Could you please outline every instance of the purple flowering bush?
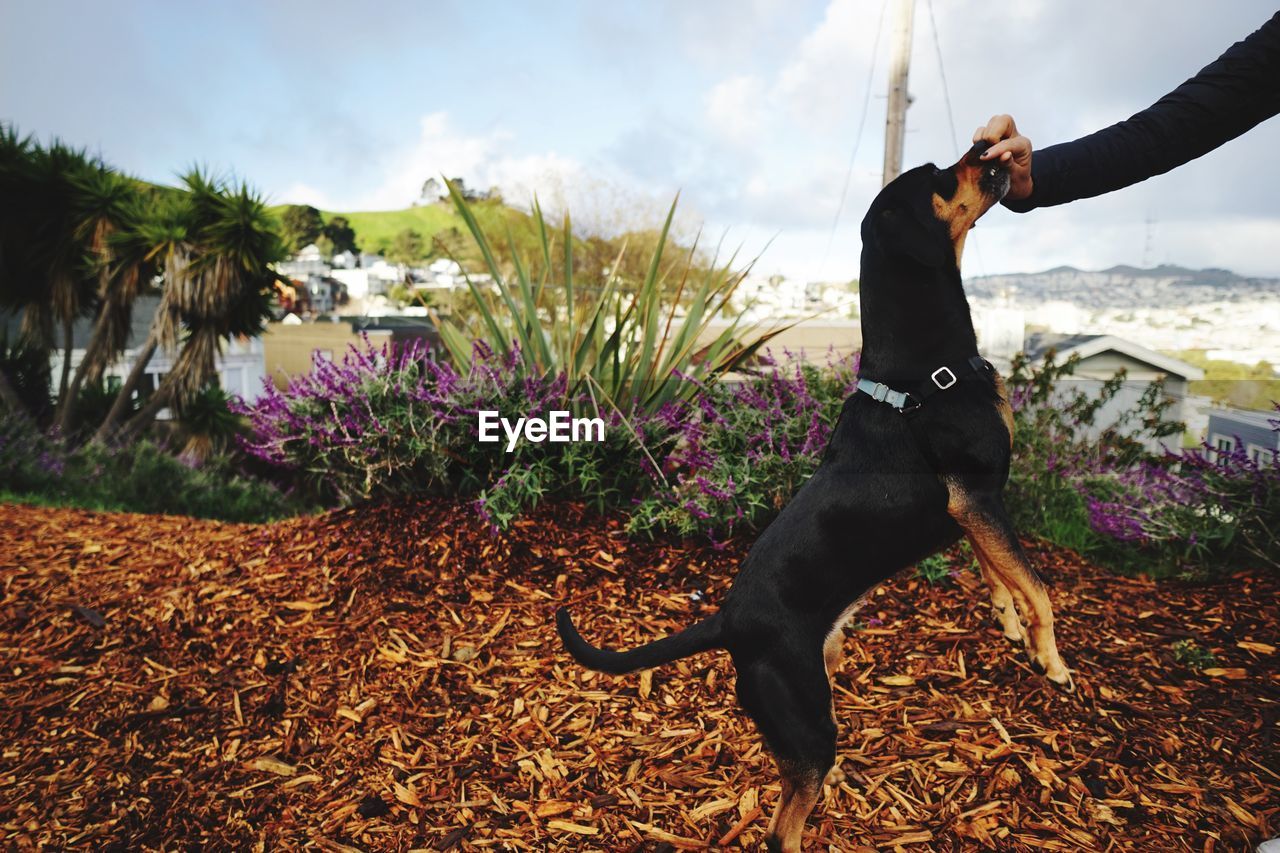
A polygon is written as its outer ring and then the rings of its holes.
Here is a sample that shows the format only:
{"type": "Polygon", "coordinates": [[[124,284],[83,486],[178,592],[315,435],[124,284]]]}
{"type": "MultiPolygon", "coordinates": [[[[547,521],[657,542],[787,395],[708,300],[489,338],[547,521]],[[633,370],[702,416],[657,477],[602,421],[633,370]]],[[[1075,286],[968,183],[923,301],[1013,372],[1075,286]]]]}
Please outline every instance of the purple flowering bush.
{"type": "Polygon", "coordinates": [[[688,535],[704,533],[715,539],[738,531],[763,529],[817,467],[843,403],[856,385],[857,359],[830,363],[825,370],[807,365],[783,369],[770,364],[761,375],[739,382],[722,382],[703,387],[693,402],[669,405],[657,414],[679,437],[662,462],[663,479],[655,491],[633,508],[629,527],[634,532],[662,530],[688,535]]]}
{"type": "Polygon", "coordinates": [[[1092,397],[1077,389],[1068,390],[1061,381],[1072,374],[1079,359],[1073,358],[1059,364],[1051,351],[1040,365],[1033,364],[1021,356],[1015,358],[1007,386],[1015,418],[1014,445],[1006,503],[1017,528],[1086,554],[1097,549],[1100,539],[1089,523],[1086,500],[1078,485],[1084,476],[1134,463],[1141,455],[1141,448],[1131,439],[1112,432],[1095,441],[1089,434],[1099,412],[1121,389],[1124,374],[1118,374],[1100,388],[1092,397]]]}
{"type": "Polygon", "coordinates": [[[254,404],[236,403],[234,409],[249,420],[251,435],[241,447],[293,484],[326,501],[339,503],[410,493],[474,496],[478,513],[500,528],[547,497],[566,497],[589,502],[597,508],[622,507],[630,512],[633,533],[671,532],[717,538],[767,524],[815,468],[842,403],[855,383],[856,366],[767,368],[762,375],[738,381],[698,385],[690,401],[679,395],[652,413],[597,408],[588,391],[569,396],[564,376],[529,379],[516,352],[500,355],[477,342],[469,368],[463,372],[418,346],[351,349],[338,363],[317,358],[310,374],[294,378],[285,390],[270,389],[254,404]],[[509,453],[505,443],[478,443],[477,412],[494,409],[503,418],[544,416],[551,410],[595,411],[605,421],[604,442],[536,443],[520,440],[509,453]]]}
{"type": "MultiPolygon", "coordinates": [[[[352,349],[337,363],[317,358],[312,372],[250,404],[235,404],[252,429],[242,448],[290,482],[331,503],[416,493],[471,497],[481,515],[499,529],[547,498],[568,498],[627,512],[631,533],[724,538],[764,528],[815,470],[842,405],[856,384],[856,360],[829,363],[827,367],[766,365],[757,375],[707,384],[681,375],[697,392],[676,394],[655,411],[609,409],[585,391],[571,394],[563,374],[531,379],[517,352],[500,355],[479,342],[465,371],[417,346],[352,349]],[[594,412],[605,421],[604,442],[555,442],[479,443],[478,411],[496,410],[502,418],[545,416],[552,410],[594,412]]],[[[1236,565],[1278,563],[1274,531],[1280,527],[1280,462],[1256,465],[1240,453],[1211,459],[1196,451],[1152,457],[1143,442],[1181,429],[1167,418],[1168,400],[1157,383],[1125,418],[1129,429],[1092,430],[1097,415],[1122,387],[1123,374],[1104,384],[1099,394],[1064,390],[1057,382],[1075,366],[1050,361],[1036,368],[1018,361],[1009,383],[1016,418],[1015,449],[1007,502],[1020,528],[1124,570],[1205,576],[1236,565]]]]}
{"type": "Polygon", "coordinates": [[[1173,435],[1183,427],[1166,416],[1170,403],[1160,383],[1153,383],[1123,421],[1130,429],[1090,430],[1099,411],[1116,395],[1124,379],[1122,372],[1104,384],[1096,396],[1062,389],[1059,381],[1073,370],[1075,362],[1055,363],[1052,355],[1038,367],[1019,359],[1009,382],[1016,422],[1014,455],[1007,502],[1019,528],[1080,552],[1120,570],[1201,580],[1244,565],[1280,568],[1280,550],[1275,531],[1280,528],[1280,462],[1254,463],[1241,451],[1224,455],[1206,448],[1151,454],[1144,448],[1143,439],[1173,435]]]}
{"type": "Polygon", "coordinates": [[[244,450],[323,501],[342,503],[409,493],[477,496],[477,511],[501,527],[545,497],[560,494],[591,500],[601,506],[628,498],[639,484],[637,474],[643,439],[620,429],[620,414],[603,412],[606,441],[598,443],[519,443],[507,453],[505,437],[497,443],[478,442],[478,411],[496,411],[501,418],[542,417],[552,410],[582,408],[584,401],[568,399],[563,376],[538,379],[525,376],[517,351],[500,356],[478,341],[465,372],[435,357],[422,344],[370,346],[351,347],[337,363],[315,356],[311,373],[295,377],[283,391],[271,387],[254,403],[235,402],[234,409],[248,419],[252,435],[241,442],[244,450]]]}
{"type": "Polygon", "coordinates": [[[1091,529],[1112,542],[1128,546],[1130,560],[1149,561],[1148,571],[1157,574],[1177,573],[1190,578],[1210,577],[1227,567],[1257,565],[1280,570],[1280,458],[1259,464],[1240,449],[1228,453],[1203,446],[1090,477],[1082,483],[1091,529]]]}
{"type": "Polygon", "coordinates": [[[283,391],[266,384],[265,394],[252,404],[234,401],[232,410],[248,418],[252,436],[242,442],[243,449],[260,460],[290,474],[320,498],[342,502],[414,491],[453,493],[471,483],[473,490],[486,482],[484,460],[462,455],[467,444],[474,443],[476,410],[484,408],[500,409],[510,416],[515,405],[541,411],[549,389],[534,381],[519,382],[489,350],[477,348],[470,371],[464,375],[427,357],[423,346],[417,342],[402,347],[386,344],[378,348],[351,346],[339,362],[314,353],[311,373],[294,377],[283,391]]]}

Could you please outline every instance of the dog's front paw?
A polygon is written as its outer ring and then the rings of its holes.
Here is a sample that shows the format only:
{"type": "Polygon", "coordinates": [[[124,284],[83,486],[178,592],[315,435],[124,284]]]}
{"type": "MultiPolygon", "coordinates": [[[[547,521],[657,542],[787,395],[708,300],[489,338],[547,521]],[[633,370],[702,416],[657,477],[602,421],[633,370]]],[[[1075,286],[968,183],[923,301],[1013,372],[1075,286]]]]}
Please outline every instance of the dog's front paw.
{"type": "Polygon", "coordinates": [[[1054,687],[1067,694],[1071,694],[1075,693],[1075,686],[1074,681],[1069,672],[1064,669],[1061,678],[1055,678],[1052,676],[1047,676],[1049,681],[1054,687]]]}
{"type": "Polygon", "coordinates": [[[1070,673],[1059,660],[1055,665],[1048,665],[1032,648],[1027,647],[1027,656],[1030,667],[1038,674],[1044,676],[1052,685],[1066,693],[1074,693],[1075,687],[1073,679],[1070,673]]]}

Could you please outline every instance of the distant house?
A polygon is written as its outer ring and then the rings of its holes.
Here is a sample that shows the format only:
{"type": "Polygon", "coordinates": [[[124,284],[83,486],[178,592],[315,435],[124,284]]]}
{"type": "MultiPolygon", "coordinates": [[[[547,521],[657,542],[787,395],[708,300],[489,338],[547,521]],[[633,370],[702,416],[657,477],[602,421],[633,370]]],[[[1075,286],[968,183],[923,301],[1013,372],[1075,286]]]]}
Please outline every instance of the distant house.
{"type": "Polygon", "coordinates": [[[317,313],[327,313],[347,303],[349,296],[347,284],[333,276],[312,274],[307,277],[305,284],[309,299],[311,309],[317,313]]]}
{"type": "Polygon", "coordinates": [[[309,275],[327,276],[330,271],[330,264],[316,244],[312,243],[304,247],[290,260],[280,262],[275,265],[276,271],[282,275],[305,281],[309,275]]]}
{"type": "Polygon", "coordinates": [[[800,280],[788,279],[780,275],[763,276],[751,274],[741,281],[733,295],[734,305],[741,309],[743,319],[749,322],[776,319],[782,317],[798,317],[810,310],[809,295],[806,283],[800,280]]]}
{"type": "Polygon", "coordinates": [[[1210,411],[1206,439],[1212,453],[1224,452],[1229,453],[1243,448],[1250,459],[1260,465],[1271,463],[1280,452],[1280,413],[1268,412],[1227,408],[1210,411]]]}
{"type": "Polygon", "coordinates": [[[334,269],[328,276],[344,285],[350,298],[354,300],[362,300],[368,297],[385,294],[391,286],[405,279],[405,268],[388,262],[379,255],[362,255],[360,268],[350,269],[334,269]]]}
{"type": "MultiPolygon", "coordinates": [[[[1069,387],[1094,396],[1122,367],[1126,372],[1126,378],[1119,392],[1098,414],[1094,427],[1095,435],[1113,426],[1122,414],[1133,410],[1152,382],[1163,378],[1165,394],[1174,401],[1168,413],[1172,419],[1185,422],[1188,414],[1186,403],[1189,381],[1203,379],[1203,371],[1193,365],[1112,335],[1065,335],[1053,333],[1036,333],[1028,337],[1024,351],[1033,362],[1039,362],[1050,349],[1055,350],[1058,364],[1075,355],[1080,359],[1072,375],[1065,380],[1069,387]]],[[[1154,452],[1163,449],[1176,450],[1183,445],[1182,433],[1157,440],[1148,440],[1147,447],[1154,452]]]]}

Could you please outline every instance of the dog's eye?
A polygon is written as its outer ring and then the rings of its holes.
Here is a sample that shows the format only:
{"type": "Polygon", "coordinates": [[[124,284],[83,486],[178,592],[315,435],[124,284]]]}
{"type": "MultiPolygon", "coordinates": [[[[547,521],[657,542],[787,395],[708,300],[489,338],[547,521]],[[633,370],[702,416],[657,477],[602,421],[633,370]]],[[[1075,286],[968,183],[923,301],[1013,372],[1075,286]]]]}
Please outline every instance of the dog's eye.
{"type": "Polygon", "coordinates": [[[958,183],[955,173],[948,169],[936,169],[931,180],[934,191],[944,198],[950,198],[956,191],[958,183]]]}

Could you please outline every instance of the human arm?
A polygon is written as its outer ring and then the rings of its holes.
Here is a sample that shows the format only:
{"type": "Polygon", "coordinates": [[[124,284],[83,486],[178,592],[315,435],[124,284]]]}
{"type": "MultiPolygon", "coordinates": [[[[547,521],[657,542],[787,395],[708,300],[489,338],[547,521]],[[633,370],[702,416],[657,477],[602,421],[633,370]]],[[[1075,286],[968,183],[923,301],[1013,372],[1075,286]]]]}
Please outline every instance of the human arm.
{"type": "Polygon", "coordinates": [[[1003,203],[1011,210],[1022,212],[1104,194],[1168,171],[1201,156],[1280,112],[1280,12],[1252,34],[1228,49],[1222,56],[1151,106],[1128,119],[1084,137],[1036,151],[1032,158],[1030,142],[1020,135],[1008,116],[997,116],[975,136],[995,143],[985,156],[999,158],[1011,167],[1011,191],[1003,203]]]}

